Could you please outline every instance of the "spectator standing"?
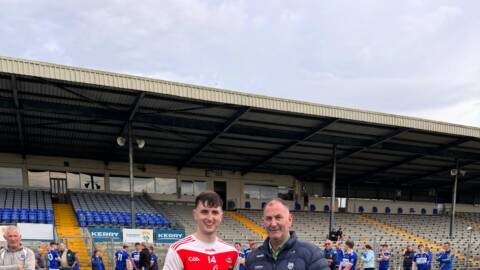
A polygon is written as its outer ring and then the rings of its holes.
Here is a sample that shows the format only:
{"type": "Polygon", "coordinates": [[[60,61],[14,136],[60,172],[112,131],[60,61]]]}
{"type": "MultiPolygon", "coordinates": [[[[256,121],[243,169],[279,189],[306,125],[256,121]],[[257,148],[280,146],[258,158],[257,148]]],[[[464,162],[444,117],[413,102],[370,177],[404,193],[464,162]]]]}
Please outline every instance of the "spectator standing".
{"type": "Polygon", "coordinates": [[[94,250],[91,260],[92,270],[105,270],[105,265],[104,265],[102,257],[100,255],[100,251],[96,250],[94,250]]]}
{"type": "Polygon", "coordinates": [[[439,270],[452,270],[453,263],[455,259],[455,257],[451,251],[449,242],[445,242],[443,245],[443,252],[441,252],[437,255],[436,259],[439,263],[439,270]]]}
{"type": "Polygon", "coordinates": [[[364,251],[362,253],[361,260],[363,261],[364,265],[364,270],[374,270],[375,268],[375,256],[374,251],[373,251],[371,246],[367,244],[365,247],[364,251]]]}
{"type": "Polygon", "coordinates": [[[151,246],[149,247],[150,255],[150,262],[149,269],[152,270],[159,270],[158,267],[158,257],[155,252],[155,250],[153,246],[151,246]]]}
{"type": "Polygon", "coordinates": [[[151,258],[150,257],[150,252],[145,243],[142,244],[142,249],[140,252],[140,269],[143,270],[149,270],[151,258]]]}
{"type": "Polygon", "coordinates": [[[351,240],[347,240],[345,243],[345,252],[344,250],[342,261],[341,261],[339,266],[339,270],[355,270],[356,268],[357,261],[358,257],[356,253],[353,249],[355,243],[351,240]]]}
{"type": "Polygon", "coordinates": [[[59,270],[60,268],[60,260],[57,249],[57,245],[56,242],[52,242],[51,241],[49,250],[47,254],[47,260],[46,258],[47,264],[47,266],[49,270],[59,270]]]}
{"type": "Polygon", "coordinates": [[[403,259],[403,269],[406,270],[411,270],[412,268],[415,254],[412,247],[413,246],[407,245],[405,249],[404,249],[402,253],[403,259]]]}
{"type": "Polygon", "coordinates": [[[73,270],[73,267],[75,263],[75,257],[74,252],[67,248],[65,244],[61,242],[58,246],[58,250],[60,261],[61,266],[60,269],[63,270],[73,270]]]}
{"type": "Polygon", "coordinates": [[[424,246],[420,244],[419,246],[418,244],[418,253],[415,254],[413,266],[413,270],[427,270],[429,261],[428,260],[428,255],[425,251],[425,250],[424,246]]]}
{"type": "Polygon", "coordinates": [[[325,259],[326,259],[330,269],[332,270],[336,269],[335,267],[337,264],[337,251],[333,248],[333,244],[331,240],[327,239],[325,242],[325,247],[323,251],[323,255],[325,259]]]}
{"type": "Polygon", "coordinates": [[[7,270],[35,270],[35,255],[33,251],[28,248],[24,247],[21,242],[21,236],[16,226],[9,226],[4,232],[4,237],[7,242],[7,247],[0,250],[0,268],[7,270]]]}
{"type": "Polygon", "coordinates": [[[115,270],[127,270],[127,262],[129,258],[128,250],[127,252],[128,246],[123,244],[122,249],[121,249],[115,252],[115,270]]]}

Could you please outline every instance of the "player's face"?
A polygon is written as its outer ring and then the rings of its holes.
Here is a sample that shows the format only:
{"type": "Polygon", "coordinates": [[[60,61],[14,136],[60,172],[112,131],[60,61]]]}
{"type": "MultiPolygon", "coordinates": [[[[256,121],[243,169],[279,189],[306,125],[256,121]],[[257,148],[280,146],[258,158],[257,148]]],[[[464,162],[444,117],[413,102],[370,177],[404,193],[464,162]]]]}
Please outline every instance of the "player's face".
{"type": "Polygon", "coordinates": [[[208,207],[204,205],[201,201],[193,211],[193,216],[196,221],[197,225],[197,230],[201,233],[206,235],[210,235],[216,233],[221,222],[223,217],[223,212],[220,206],[218,207],[208,207]]]}
{"type": "Polygon", "coordinates": [[[332,247],[332,242],[330,241],[326,241],[325,244],[325,249],[331,249],[332,247]]]}
{"type": "Polygon", "coordinates": [[[288,238],[290,229],[292,225],[293,217],[289,212],[284,205],[279,202],[273,201],[266,206],[264,210],[263,221],[263,225],[267,232],[270,240],[275,241],[283,241],[288,238]]]}
{"type": "Polygon", "coordinates": [[[446,252],[450,250],[449,247],[449,245],[448,244],[444,244],[443,246],[443,250],[446,252]]]}
{"type": "Polygon", "coordinates": [[[240,244],[235,244],[235,248],[239,251],[241,251],[241,249],[242,249],[240,244]]]}

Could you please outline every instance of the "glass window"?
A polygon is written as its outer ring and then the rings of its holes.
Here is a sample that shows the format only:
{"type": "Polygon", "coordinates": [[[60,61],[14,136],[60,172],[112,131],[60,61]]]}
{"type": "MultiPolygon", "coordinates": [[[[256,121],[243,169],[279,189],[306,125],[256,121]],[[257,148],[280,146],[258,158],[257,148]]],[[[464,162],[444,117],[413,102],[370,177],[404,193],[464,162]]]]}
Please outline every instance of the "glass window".
{"type": "Polygon", "coordinates": [[[29,186],[33,187],[50,188],[50,180],[49,173],[48,171],[40,172],[32,171],[28,171],[29,186]]]}
{"type": "Polygon", "coordinates": [[[163,194],[171,195],[177,193],[177,180],[175,179],[161,178],[156,177],[158,178],[155,178],[156,193],[163,194]]]}
{"type": "Polygon", "coordinates": [[[155,179],[153,178],[135,178],[134,181],[134,191],[137,192],[141,192],[154,193],[155,191],[155,179]]]}
{"type": "Polygon", "coordinates": [[[130,180],[128,177],[118,176],[110,176],[110,190],[113,191],[122,191],[129,192],[130,190],[130,180]]]}
{"type": "Polygon", "coordinates": [[[244,187],[244,194],[245,194],[247,199],[260,199],[260,187],[257,185],[251,185],[245,184],[244,187]]]}
{"type": "Polygon", "coordinates": [[[196,196],[203,192],[207,190],[207,183],[203,181],[194,181],[194,195],[196,196]]]}
{"type": "Polygon", "coordinates": [[[11,186],[22,186],[23,184],[22,169],[20,168],[8,168],[0,167],[0,185],[11,186]]]}
{"type": "Polygon", "coordinates": [[[194,188],[193,181],[182,181],[181,184],[181,192],[182,196],[194,196],[194,188]]]}
{"type": "Polygon", "coordinates": [[[264,200],[268,200],[272,198],[277,197],[278,193],[278,187],[274,186],[261,186],[260,189],[260,198],[264,200]]]}
{"type": "Polygon", "coordinates": [[[280,186],[279,188],[278,186],[278,197],[284,200],[286,200],[293,201],[294,193],[294,192],[292,188],[280,186]]]}
{"type": "Polygon", "coordinates": [[[104,177],[102,176],[98,176],[85,174],[81,173],[80,176],[80,188],[82,189],[95,190],[104,190],[104,177]]]}
{"type": "Polygon", "coordinates": [[[80,174],[76,173],[67,173],[67,185],[68,189],[80,189],[80,174]]]}

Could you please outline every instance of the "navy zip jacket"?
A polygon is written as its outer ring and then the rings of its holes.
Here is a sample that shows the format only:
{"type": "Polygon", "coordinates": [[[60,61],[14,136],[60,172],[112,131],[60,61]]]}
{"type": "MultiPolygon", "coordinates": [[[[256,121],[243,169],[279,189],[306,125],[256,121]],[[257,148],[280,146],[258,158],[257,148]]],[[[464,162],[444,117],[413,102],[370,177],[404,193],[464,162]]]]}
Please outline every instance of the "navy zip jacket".
{"type": "Polygon", "coordinates": [[[330,270],[329,266],[320,249],[312,244],[304,241],[297,240],[296,234],[292,231],[290,234],[290,238],[286,243],[278,255],[277,260],[274,260],[271,254],[269,246],[269,237],[264,241],[263,245],[249,254],[245,266],[245,270],[293,270],[291,269],[300,270],[330,270]]]}

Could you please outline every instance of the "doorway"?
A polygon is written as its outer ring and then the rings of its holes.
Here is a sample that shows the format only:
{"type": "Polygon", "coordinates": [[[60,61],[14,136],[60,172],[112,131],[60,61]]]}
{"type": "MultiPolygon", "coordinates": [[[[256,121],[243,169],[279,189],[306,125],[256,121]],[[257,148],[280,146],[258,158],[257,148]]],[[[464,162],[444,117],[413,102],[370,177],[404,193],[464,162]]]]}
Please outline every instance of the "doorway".
{"type": "Polygon", "coordinates": [[[214,190],[221,198],[223,202],[222,209],[226,210],[227,200],[226,196],[227,192],[226,182],[220,181],[214,181],[214,190]]]}

